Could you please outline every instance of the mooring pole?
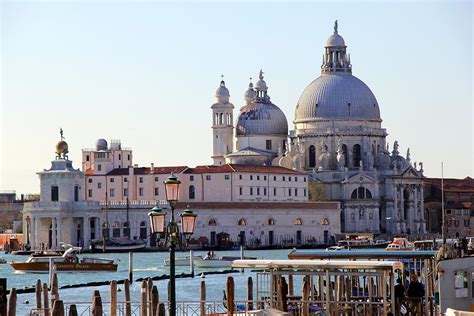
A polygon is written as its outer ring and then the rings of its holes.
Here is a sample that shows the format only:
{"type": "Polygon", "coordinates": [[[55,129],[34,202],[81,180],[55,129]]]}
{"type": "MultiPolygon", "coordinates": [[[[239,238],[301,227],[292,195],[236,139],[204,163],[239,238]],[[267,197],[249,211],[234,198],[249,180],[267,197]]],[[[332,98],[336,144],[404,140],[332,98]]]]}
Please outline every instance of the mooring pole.
{"type": "Polygon", "coordinates": [[[129,252],[129,270],[128,277],[130,284],[133,283],[133,252],[129,252]]]}

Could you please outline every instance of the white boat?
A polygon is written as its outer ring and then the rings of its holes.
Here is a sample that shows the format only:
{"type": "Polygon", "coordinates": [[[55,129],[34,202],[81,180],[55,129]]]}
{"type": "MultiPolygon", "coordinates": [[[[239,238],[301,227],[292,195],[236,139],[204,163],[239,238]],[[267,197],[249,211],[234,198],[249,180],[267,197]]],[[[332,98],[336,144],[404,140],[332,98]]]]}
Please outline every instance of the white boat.
{"type": "MultiPolygon", "coordinates": [[[[189,266],[190,264],[190,257],[188,256],[184,257],[181,257],[175,258],[175,265],[178,266],[189,266]]],[[[170,265],[170,261],[169,257],[165,257],[167,258],[164,258],[164,264],[165,266],[169,266],[170,265]]],[[[194,256],[194,258],[203,258],[200,256],[194,256]]]]}
{"type": "Polygon", "coordinates": [[[415,248],[414,243],[410,242],[405,238],[394,238],[393,242],[389,244],[386,248],[386,250],[392,251],[405,250],[415,250],[415,248]]]}
{"type": "MultiPolygon", "coordinates": [[[[205,258],[199,257],[194,258],[193,262],[196,267],[205,268],[230,268],[233,261],[235,260],[239,260],[242,258],[240,257],[232,257],[228,256],[220,257],[210,257],[206,256],[205,258]]],[[[255,259],[257,258],[249,257],[245,257],[242,259],[255,259]]]]}
{"type": "MultiPolygon", "coordinates": [[[[129,239],[125,238],[120,239],[109,239],[105,241],[106,249],[107,252],[125,252],[138,251],[146,248],[146,242],[140,239],[134,240],[129,239]]],[[[92,242],[91,247],[92,252],[103,252],[103,240],[96,240],[92,242]]]]}
{"type": "Polygon", "coordinates": [[[343,246],[332,246],[327,248],[326,247],[326,251],[337,251],[346,250],[347,248],[343,246]]]}

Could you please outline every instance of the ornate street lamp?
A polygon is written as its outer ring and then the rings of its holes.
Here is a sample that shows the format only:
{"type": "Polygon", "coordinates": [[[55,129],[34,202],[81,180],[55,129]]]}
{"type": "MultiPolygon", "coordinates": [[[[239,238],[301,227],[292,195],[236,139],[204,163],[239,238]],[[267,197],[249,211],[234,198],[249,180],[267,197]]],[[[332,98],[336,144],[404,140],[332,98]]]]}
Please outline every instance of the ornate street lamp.
{"type": "Polygon", "coordinates": [[[30,217],[28,216],[27,215],[25,219],[26,225],[26,244],[29,245],[30,241],[30,217]]]}
{"type": "Polygon", "coordinates": [[[170,258],[170,281],[169,304],[169,316],[176,316],[176,301],[175,278],[175,249],[180,241],[180,227],[183,234],[187,241],[193,233],[196,216],[191,210],[187,209],[180,215],[181,219],[181,225],[178,225],[175,221],[174,210],[179,199],[179,190],[180,182],[174,174],[171,174],[164,183],[165,185],[166,198],[171,208],[171,214],[169,222],[165,225],[166,212],[163,211],[158,205],[154,207],[148,215],[150,220],[151,230],[152,233],[165,234],[165,239],[169,248],[170,258]]]}

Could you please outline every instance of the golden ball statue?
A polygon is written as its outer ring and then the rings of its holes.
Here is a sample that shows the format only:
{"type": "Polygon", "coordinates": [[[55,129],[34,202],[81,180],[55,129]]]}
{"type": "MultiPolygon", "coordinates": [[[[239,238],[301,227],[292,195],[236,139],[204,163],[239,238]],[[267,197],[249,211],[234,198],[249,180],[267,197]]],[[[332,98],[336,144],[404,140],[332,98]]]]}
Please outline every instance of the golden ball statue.
{"type": "Polygon", "coordinates": [[[56,153],[59,154],[64,154],[68,153],[68,145],[63,139],[56,144],[56,153]]]}

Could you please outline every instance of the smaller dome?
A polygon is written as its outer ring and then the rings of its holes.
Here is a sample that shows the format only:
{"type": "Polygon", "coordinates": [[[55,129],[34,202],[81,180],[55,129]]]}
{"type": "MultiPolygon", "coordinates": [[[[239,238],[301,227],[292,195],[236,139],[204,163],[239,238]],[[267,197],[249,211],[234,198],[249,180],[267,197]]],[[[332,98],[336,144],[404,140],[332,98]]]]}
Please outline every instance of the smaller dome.
{"type": "Polygon", "coordinates": [[[217,98],[222,97],[229,97],[230,95],[229,90],[226,88],[225,83],[223,80],[220,82],[220,86],[217,89],[215,95],[217,98]]]}
{"type": "Polygon", "coordinates": [[[326,46],[329,47],[344,47],[346,46],[343,37],[336,33],[335,33],[328,38],[326,46]]]}
{"type": "Polygon", "coordinates": [[[249,86],[244,95],[244,100],[248,103],[252,102],[252,100],[256,97],[257,93],[256,92],[253,88],[253,85],[251,81],[249,84],[249,86]]]}
{"type": "Polygon", "coordinates": [[[64,154],[68,153],[68,145],[63,139],[56,144],[56,153],[59,154],[64,154]]]}
{"type": "Polygon", "coordinates": [[[108,149],[108,144],[106,140],[104,139],[98,139],[96,142],[96,149],[97,151],[106,150],[108,149]]]}

